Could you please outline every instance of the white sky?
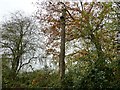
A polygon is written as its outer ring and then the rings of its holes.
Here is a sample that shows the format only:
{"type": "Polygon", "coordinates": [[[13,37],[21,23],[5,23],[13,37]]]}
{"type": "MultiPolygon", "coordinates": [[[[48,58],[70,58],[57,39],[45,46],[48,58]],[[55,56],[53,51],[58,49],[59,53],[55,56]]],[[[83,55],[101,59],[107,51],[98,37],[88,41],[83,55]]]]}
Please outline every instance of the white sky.
{"type": "MultiPolygon", "coordinates": [[[[5,17],[11,13],[13,13],[18,10],[24,11],[26,13],[30,14],[35,10],[35,6],[31,3],[34,2],[38,1],[38,0],[0,0],[0,21],[4,20],[3,19],[3,17],[5,17]]],[[[110,0],[96,0],[99,1],[112,1],[110,0]]],[[[57,1],[68,1],[66,0],[54,0],[57,1]]],[[[92,0],[83,0],[85,1],[90,1],[92,0]]],[[[74,1],[79,1],[77,0],[71,0],[74,1]]],[[[44,0],[40,0],[39,1],[43,1],[44,0]]],[[[120,0],[115,0],[118,1],[120,0]]],[[[82,1],[84,1],[82,0],[80,0],[82,1]]]]}
{"type": "MultiPolygon", "coordinates": [[[[24,11],[26,13],[31,14],[33,11],[34,13],[35,7],[32,3],[33,1],[35,3],[37,0],[0,0],[0,21],[2,21],[4,17],[5,17],[11,13],[13,13],[18,10],[24,11]]],[[[38,0],[40,1],[41,1],[43,0],[38,0]]]]}

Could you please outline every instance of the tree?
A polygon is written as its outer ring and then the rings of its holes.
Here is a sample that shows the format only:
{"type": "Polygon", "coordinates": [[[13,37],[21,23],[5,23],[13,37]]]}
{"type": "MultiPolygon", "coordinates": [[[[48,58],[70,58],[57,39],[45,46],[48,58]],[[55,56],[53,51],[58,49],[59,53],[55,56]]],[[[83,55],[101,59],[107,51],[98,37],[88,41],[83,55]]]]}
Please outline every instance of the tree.
{"type": "Polygon", "coordinates": [[[61,80],[61,84],[63,87],[64,83],[65,71],[65,27],[66,25],[65,24],[66,20],[65,22],[66,18],[66,11],[65,7],[63,7],[62,12],[62,16],[60,17],[61,21],[61,41],[60,54],[59,67],[59,71],[61,80]]]}
{"type": "MultiPolygon", "coordinates": [[[[113,73],[113,68],[109,67],[110,63],[116,60],[116,53],[115,49],[116,47],[114,44],[115,37],[116,31],[116,27],[117,21],[114,15],[115,12],[112,7],[113,7],[113,4],[110,2],[98,2],[84,3],[80,2],[80,4],[77,2],[65,2],[66,10],[68,12],[70,12],[66,14],[66,38],[65,42],[68,43],[71,43],[73,46],[74,42],[72,41],[78,42],[81,44],[81,48],[80,45],[75,45],[78,47],[77,51],[73,50],[73,53],[65,56],[69,58],[65,58],[66,63],[71,61],[72,63],[71,65],[76,62],[80,62],[81,59],[86,60],[86,57],[88,61],[86,62],[92,62],[90,69],[87,69],[88,71],[84,77],[83,81],[88,80],[88,84],[85,84],[89,86],[89,80],[92,88],[94,86],[101,88],[100,84],[104,86],[104,82],[101,78],[101,82],[100,82],[96,84],[95,82],[99,80],[102,75],[104,75],[106,79],[103,80],[106,80],[107,78],[107,85],[109,80],[108,78],[109,76],[108,74],[112,75],[109,77],[112,77],[113,73]],[[94,81],[90,81],[92,80],[92,75],[94,75],[95,76],[93,80],[94,81]],[[73,57],[74,61],[72,61],[71,57],[72,59],[73,57]],[[107,68],[109,72],[110,71],[109,73],[107,72],[107,68]],[[104,72],[104,74],[102,73],[101,75],[101,72],[104,72]]],[[[48,36],[48,44],[49,42],[48,50],[46,50],[48,53],[53,55],[53,58],[60,55],[58,54],[61,53],[59,50],[57,50],[60,46],[60,20],[59,18],[62,13],[62,11],[59,4],[49,1],[43,4],[42,10],[46,12],[46,13],[37,12],[37,18],[45,25],[41,26],[43,27],[43,33],[48,36]]],[[[55,58],[56,60],[58,59],[56,58],[55,58]]],[[[66,45],[67,48],[67,43],[66,45]]],[[[66,66],[67,68],[67,63],[66,66]]]]}
{"type": "Polygon", "coordinates": [[[37,30],[36,30],[37,28],[33,19],[29,17],[23,16],[23,14],[19,12],[17,12],[11,16],[9,20],[8,20],[4,23],[2,25],[1,29],[2,37],[2,41],[0,43],[2,43],[3,52],[2,59],[3,63],[3,88],[5,83],[6,85],[6,82],[4,80],[5,79],[7,78],[4,78],[6,73],[8,73],[9,73],[10,77],[8,77],[12,80],[15,80],[17,76],[17,75],[23,67],[27,66],[28,64],[29,66],[33,59],[34,60],[38,58],[38,57],[36,53],[36,46],[37,46],[35,42],[36,42],[36,37],[35,37],[37,30]],[[6,71],[5,69],[9,68],[9,72],[6,71]]]}

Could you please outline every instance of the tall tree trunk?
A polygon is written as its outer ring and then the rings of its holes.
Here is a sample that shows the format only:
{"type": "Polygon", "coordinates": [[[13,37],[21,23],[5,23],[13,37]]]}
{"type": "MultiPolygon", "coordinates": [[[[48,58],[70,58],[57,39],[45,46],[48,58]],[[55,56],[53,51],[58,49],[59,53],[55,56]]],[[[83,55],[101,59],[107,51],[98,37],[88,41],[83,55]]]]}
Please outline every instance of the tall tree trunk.
{"type": "Polygon", "coordinates": [[[62,16],[60,17],[61,21],[61,42],[60,53],[59,66],[59,70],[61,82],[62,87],[64,84],[65,70],[65,59],[64,61],[65,57],[65,25],[66,27],[65,23],[66,9],[63,9],[62,12],[62,16]]]}

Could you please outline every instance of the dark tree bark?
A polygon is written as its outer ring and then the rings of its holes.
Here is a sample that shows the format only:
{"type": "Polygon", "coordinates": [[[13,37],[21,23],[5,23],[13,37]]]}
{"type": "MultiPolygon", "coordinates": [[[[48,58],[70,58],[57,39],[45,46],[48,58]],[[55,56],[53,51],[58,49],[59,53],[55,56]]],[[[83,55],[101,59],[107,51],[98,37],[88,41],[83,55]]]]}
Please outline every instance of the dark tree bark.
{"type": "Polygon", "coordinates": [[[65,70],[65,59],[64,61],[65,57],[65,25],[66,27],[65,23],[66,9],[63,9],[62,12],[62,16],[60,17],[61,21],[61,41],[60,54],[59,66],[59,70],[61,82],[62,87],[64,84],[65,70]]]}

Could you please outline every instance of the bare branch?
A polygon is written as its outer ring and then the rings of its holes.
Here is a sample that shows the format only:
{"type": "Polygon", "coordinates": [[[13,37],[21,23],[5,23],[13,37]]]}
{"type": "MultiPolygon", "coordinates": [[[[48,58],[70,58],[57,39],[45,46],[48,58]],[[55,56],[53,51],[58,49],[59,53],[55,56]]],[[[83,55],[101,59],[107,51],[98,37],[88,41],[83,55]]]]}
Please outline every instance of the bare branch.
{"type": "Polygon", "coordinates": [[[84,8],[83,7],[82,1],[80,0],[79,1],[81,5],[82,9],[82,12],[84,8]]]}
{"type": "Polygon", "coordinates": [[[12,52],[12,53],[15,58],[15,53],[12,47],[9,46],[8,43],[6,43],[0,42],[0,43],[4,44],[1,46],[4,47],[9,48],[12,52]]]}
{"type": "Polygon", "coordinates": [[[57,3],[60,4],[62,4],[64,7],[66,11],[73,20],[75,20],[68,10],[67,9],[66,5],[62,2],[57,3]]]}
{"type": "Polygon", "coordinates": [[[33,59],[38,57],[33,57],[29,59],[29,61],[23,64],[21,64],[17,71],[17,74],[23,66],[28,65],[31,61],[33,59]]]}

